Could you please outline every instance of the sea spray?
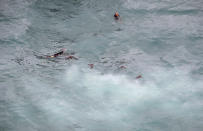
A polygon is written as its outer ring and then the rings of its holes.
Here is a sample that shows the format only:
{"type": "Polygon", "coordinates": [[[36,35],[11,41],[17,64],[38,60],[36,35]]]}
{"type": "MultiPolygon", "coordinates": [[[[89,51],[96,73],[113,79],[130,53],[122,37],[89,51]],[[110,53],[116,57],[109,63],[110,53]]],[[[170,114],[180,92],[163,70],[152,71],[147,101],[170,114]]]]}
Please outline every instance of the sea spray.
{"type": "Polygon", "coordinates": [[[151,79],[146,79],[144,83],[140,83],[139,80],[132,80],[129,76],[108,74],[103,74],[97,71],[89,71],[91,72],[84,71],[77,66],[74,66],[67,70],[67,76],[66,80],[68,84],[75,88],[84,88],[83,95],[80,97],[88,97],[84,103],[87,103],[86,108],[89,109],[88,115],[99,121],[107,122],[108,120],[113,123],[119,119],[122,124],[127,126],[124,128],[129,129],[135,127],[139,129],[140,128],[140,124],[144,124],[146,129],[165,130],[190,129],[191,124],[194,125],[201,126],[201,122],[197,121],[194,123],[190,123],[190,118],[195,119],[192,112],[196,110],[201,111],[201,105],[198,101],[195,109],[187,105],[193,105],[194,100],[200,99],[193,96],[199,91],[200,86],[200,82],[195,82],[190,78],[183,72],[175,70],[168,71],[164,70],[160,70],[156,72],[153,72],[147,77],[151,79]],[[166,126],[159,127],[164,124],[166,126]],[[175,125],[177,121],[179,124],[175,125]]]}

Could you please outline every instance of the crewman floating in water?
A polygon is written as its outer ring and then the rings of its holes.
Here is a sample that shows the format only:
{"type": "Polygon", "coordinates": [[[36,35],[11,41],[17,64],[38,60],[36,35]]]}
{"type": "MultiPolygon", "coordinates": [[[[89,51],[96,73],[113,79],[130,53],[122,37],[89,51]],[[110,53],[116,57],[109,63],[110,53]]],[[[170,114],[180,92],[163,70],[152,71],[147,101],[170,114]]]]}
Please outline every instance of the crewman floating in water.
{"type": "Polygon", "coordinates": [[[94,68],[94,64],[88,64],[91,70],[92,69],[94,68]]]}
{"type": "Polygon", "coordinates": [[[138,79],[142,78],[142,75],[139,75],[135,78],[138,79]]]}
{"type": "Polygon", "coordinates": [[[52,58],[56,57],[60,55],[65,54],[63,53],[67,50],[66,49],[62,49],[60,52],[53,54],[55,55],[48,56],[46,57],[52,58]]]}
{"type": "Polygon", "coordinates": [[[78,60],[78,58],[74,56],[70,55],[71,56],[68,56],[64,59],[69,60],[71,59],[78,60]]]}
{"type": "Polygon", "coordinates": [[[120,16],[118,12],[115,12],[114,16],[115,20],[119,20],[120,18],[120,16]]]}

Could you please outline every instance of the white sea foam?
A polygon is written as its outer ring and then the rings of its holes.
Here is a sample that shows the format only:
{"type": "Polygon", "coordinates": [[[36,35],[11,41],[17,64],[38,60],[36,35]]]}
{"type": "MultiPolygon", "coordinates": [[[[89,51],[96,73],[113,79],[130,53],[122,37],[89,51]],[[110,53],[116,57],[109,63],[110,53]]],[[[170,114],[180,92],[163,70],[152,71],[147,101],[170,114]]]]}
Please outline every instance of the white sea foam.
{"type": "Polygon", "coordinates": [[[87,72],[81,71],[78,66],[73,66],[67,71],[67,75],[66,79],[69,84],[75,88],[85,88],[85,92],[82,92],[83,96],[90,97],[88,104],[89,108],[88,115],[97,120],[106,121],[113,123],[119,120],[120,123],[128,129],[135,127],[141,128],[139,124],[144,124],[146,129],[163,130],[163,129],[168,130],[186,129],[187,130],[192,129],[192,123],[196,126],[201,126],[201,122],[195,121],[195,117],[193,113],[195,110],[201,112],[201,100],[195,95],[201,88],[201,82],[195,82],[186,75],[188,74],[177,70],[169,71],[160,70],[156,72],[151,72],[151,80],[147,79],[144,83],[140,83],[139,80],[134,80],[124,75],[102,74],[96,71],[87,72]],[[153,124],[149,124],[151,123],[162,124],[167,127],[159,128],[153,127],[153,124]],[[92,101],[96,101],[96,108],[92,109],[95,105],[91,105],[92,101]],[[131,121],[121,121],[125,119],[131,121]],[[131,125],[131,122],[134,122],[134,125],[131,125]],[[177,121],[180,125],[176,125],[177,121]],[[190,105],[195,105],[194,108],[190,105]],[[191,123],[191,118],[193,122],[191,123]]]}

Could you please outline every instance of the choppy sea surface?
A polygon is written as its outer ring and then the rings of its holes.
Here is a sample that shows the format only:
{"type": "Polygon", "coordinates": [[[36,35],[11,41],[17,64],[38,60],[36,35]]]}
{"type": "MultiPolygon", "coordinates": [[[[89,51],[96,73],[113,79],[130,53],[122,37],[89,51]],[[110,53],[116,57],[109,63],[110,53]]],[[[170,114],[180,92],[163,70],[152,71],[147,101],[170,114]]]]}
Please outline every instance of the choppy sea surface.
{"type": "Polygon", "coordinates": [[[0,0],[0,131],[203,131],[203,0],[0,0]],[[67,49],[65,53],[55,58],[46,58],[46,55],[52,55],[63,48],[67,49]],[[117,21],[113,18],[115,11],[118,11],[121,19],[117,21]],[[70,54],[79,59],[66,59],[70,54]],[[139,79],[135,78],[140,75],[143,77],[139,79]],[[88,64],[94,64],[93,68],[88,64]]]}

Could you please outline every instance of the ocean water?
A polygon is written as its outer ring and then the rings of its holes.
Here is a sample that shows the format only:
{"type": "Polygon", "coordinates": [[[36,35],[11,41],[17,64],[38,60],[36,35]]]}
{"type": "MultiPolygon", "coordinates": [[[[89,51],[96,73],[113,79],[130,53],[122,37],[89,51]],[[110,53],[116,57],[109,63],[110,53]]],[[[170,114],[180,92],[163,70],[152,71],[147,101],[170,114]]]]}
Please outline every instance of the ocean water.
{"type": "Polygon", "coordinates": [[[203,0],[157,0],[0,0],[0,121],[0,131],[203,131],[203,0]],[[56,58],[46,58],[45,55],[51,55],[64,48],[67,49],[65,53],[56,58]],[[113,18],[115,11],[119,12],[121,19],[117,21],[113,18]],[[71,54],[78,58],[78,60],[66,58],[71,54]],[[93,69],[87,64],[94,64],[93,69]],[[143,77],[139,79],[135,78],[140,75],[143,77]]]}

